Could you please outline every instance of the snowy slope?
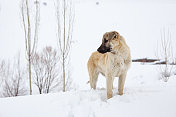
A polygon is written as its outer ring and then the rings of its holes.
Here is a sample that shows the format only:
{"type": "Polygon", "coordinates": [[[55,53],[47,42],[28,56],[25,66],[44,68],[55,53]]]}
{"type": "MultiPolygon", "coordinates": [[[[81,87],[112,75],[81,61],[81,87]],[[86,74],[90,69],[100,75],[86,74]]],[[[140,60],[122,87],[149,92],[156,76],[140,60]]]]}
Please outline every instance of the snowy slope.
{"type": "Polygon", "coordinates": [[[89,117],[118,117],[116,116],[125,117],[175,117],[176,115],[175,107],[176,103],[175,101],[176,95],[174,91],[169,89],[163,91],[158,89],[137,90],[133,89],[129,89],[129,90],[125,95],[121,96],[116,96],[109,100],[108,101],[104,100],[105,92],[104,90],[94,91],[75,91],[63,93],[52,94],[36,96],[32,96],[20,97],[14,98],[0,99],[0,117],[50,117],[89,117]]]}
{"type": "Polygon", "coordinates": [[[122,96],[117,95],[117,86],[114,82],[114,97],[108,100],[106,98],[106,91],[103,87],[104,83],[99,83],[104,79],[99,80],[98,87],[102,87],[95,90],[90,90],[89,86],[86,90],[82,90],[70,91],[65,93],[61,92],[53,94],[39,95],[28,96],[11,98],[0,98],[0,117],[44,117],[49,117],[47,116],[56,117],[116,117],[118,116],[123,117],[176,117],[176,110],[175,112],[176,105],[176,76],[172,76],[169,80],[169,82],[165,82],[158,80],[156,68],[158,66],[133,64],[131,69],[128,74],[127,80],[125,86],[125,94],[122,96]]]}

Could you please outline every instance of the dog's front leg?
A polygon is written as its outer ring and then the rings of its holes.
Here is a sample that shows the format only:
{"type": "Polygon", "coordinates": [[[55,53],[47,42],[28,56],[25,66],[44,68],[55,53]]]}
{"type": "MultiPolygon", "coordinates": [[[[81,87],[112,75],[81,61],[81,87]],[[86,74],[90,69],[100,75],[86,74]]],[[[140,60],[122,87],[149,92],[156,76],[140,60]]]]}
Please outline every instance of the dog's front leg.
{"type": "Polygon", "coordinates": [[[107,74],[106,77],[106,82],[107,92],[107,96],[108,100],[110,98],[112,98],[113,92],[112,93],[113,82],[113,78],[111,74],[107,74]]]}
{"type": "Polygon", "coordinates": [[[126,73],[124,73],[119,76],[118,87],[118,91],[119,95],[123,95],[123,91],[126,77],[126,73]]]}

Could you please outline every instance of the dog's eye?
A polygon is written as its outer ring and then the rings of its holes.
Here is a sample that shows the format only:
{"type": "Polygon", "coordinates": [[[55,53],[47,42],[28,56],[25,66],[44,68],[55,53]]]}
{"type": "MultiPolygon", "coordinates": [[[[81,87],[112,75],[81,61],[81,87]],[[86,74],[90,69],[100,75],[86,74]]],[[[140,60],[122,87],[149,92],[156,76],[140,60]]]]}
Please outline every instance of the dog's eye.
{"type": "Polygon", "coordinates": [[[116,34],[115,36],[114,34],[114,38],[117,38],[116,34]]]}
{"type": "Polygon", "coordinates": [[[104,38],[104,43],[107,43],[109,41],[105,39],[104,38]]]}

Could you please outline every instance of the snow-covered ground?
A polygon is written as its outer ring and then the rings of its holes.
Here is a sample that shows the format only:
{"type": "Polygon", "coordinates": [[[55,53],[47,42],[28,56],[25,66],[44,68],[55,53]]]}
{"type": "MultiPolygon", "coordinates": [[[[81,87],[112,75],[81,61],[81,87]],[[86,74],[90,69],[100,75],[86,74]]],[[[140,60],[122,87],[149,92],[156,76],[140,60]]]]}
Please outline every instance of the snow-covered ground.
{"type": "MultiPolygon", "coordinates": [[[[157,65],[142,65],[133,63],[128,73],[126,81],[124,95],[122,96],[117,95],[117,90],[118,78],[114,82],[114,97],[108,100],[106,99],[105,78],[99,75],[98,90],[90,90],[90,85],[85,83],[89,80],[86,65],[89,57],[93,51],[95,51],[100,44],[103,33],[109,31],[116,30],[125,37],[127,42],[130,47],[132,54],[132,58],[149,57],[155,57],[155,53],[157,42],[160,38],[160,31],[164,26],[170,29],[172,35],[173,45],[176,41],[176,0],[134,0],[133,2],[129,0],[75,0],[75,17],[73,39],[75,43],[73,44],[71,56],[71,70],[74,86],[74,90],[63,93],[64,92],[42,95],[38,95],[9,98],[0,98],[0,117],[71,117],[148,117],[176,117],[176,76],[172,75],[167,83],[159,79],[157,68],[157,65]],[[95,4],[99,1],[99,5],[95,4]]],[[[0,60],[12,57],[16,54],[19,49],[24,56],[24,37],[22,29],[20,15],[19,0],[0,0],[0,60]]],[[[38,48],[39,49],[47,45],[56,47],[56,36],[55,13],[53,0],[41,0],[41,2],[46,2],[48,5],[41,5],[41,21],[38,48]]]]}
{"type": "MultiPolygon", "coordinates": [[[[125,87],[124,95],[121,96],[117,95],[117,80],[115,80],[114,87],[114,95],[112,99],[106,100],[106,95],[105,85],[103,82],[104,79],[99,79],[98,87],[102,87],[95,90],[90,90],[89,85],[87,90],[81,90],[69,91],[64,93],[62,92],[50,94],[19,97],[9,98],[0,98],[0,117],[49,117],[47,116],[56,117],[116,117],[118,116],[123,117],[176,117],[176,110],[175,112],[176,105],[176,76],[171,76],[168,82],[164,82],[158,79],[158,74],[157,69],[155,65],[147,65],[133,64],[128,74],[126,82],[125,87]]],[[[86,83],[81,85],[87,85],[86,83]]]]}

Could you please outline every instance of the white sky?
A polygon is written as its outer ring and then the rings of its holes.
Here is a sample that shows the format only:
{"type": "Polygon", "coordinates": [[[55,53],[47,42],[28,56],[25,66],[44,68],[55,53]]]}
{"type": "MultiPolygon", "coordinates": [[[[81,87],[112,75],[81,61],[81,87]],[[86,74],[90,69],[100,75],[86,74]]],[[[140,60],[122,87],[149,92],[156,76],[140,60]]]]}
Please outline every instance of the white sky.
{"type": "MultiPolygon", "coordinates": [[[[109,1],[107,0],[75,0],[75,17],[73,39],[75,42],[72,49],[71,62],[73,69],[73,77],[81,76],[85,76],[87,73],[87,69],[86,67],[87,61],[91,53],[99,47],[101,43],[102,35],[106,32],[114,30],[118,31],[126,40],[131,49],[132,59],[137,58],[146,57],[151,58],[155,57],[155,53],[157,45],[157,42],[160,38],[160,30],[164,27],[169,28],[172,34],[173,45],[176,45],[176,1],[172,0],[167,1],[163,0],[161,3],[159,0],[153,1],[146,1],[142,2],[138,0],[133,1],[127,0],[125,2],[112,0],[109,1]],[[99,5],[95,5],[97,1],[99,2],[99,5]]],[[[14,57],[20,49],[22,57],[24,54],[24,36],[21,23],[20,15],[19,0],[1,0],[0,3],[1,8],[0,15],[0,60],[14,57]]],[[[47,45],[56,47],[56,35],[55,12],[53,0],[42,0],[42,2],[47,2],[47,6],[41,5],[41,22],[39,35],[38,50],[47,45]]]]}

